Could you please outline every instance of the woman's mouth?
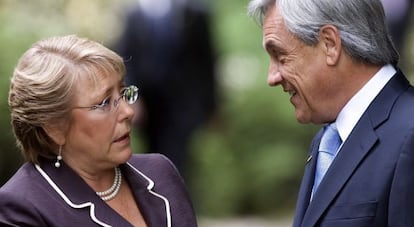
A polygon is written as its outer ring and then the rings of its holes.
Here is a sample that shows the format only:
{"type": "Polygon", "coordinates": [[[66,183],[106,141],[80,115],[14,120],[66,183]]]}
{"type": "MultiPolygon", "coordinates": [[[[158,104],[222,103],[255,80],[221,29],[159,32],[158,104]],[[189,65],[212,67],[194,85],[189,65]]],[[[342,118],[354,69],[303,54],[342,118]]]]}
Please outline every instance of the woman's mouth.
{"type": "Polygon", "coordinates": [[[130,138],[129,133],[125,134],[125,135],[118,138],[119,139],[114,140],[115,143],[121,142],[125,140],[129,140],[129,136],[130,138]]]}

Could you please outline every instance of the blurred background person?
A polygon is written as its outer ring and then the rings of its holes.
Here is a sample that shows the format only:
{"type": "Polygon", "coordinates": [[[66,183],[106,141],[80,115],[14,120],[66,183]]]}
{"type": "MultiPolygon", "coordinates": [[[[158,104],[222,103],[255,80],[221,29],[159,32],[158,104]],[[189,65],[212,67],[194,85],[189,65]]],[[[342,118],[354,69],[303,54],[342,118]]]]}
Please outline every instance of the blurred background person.
{"type": "Polygon", "coordinates": [[[199,1],[191,0],[140,0],[135,8],[128,12],[125,27],[117,46],[118,53],[124,58],[127,68],[126,80],[130,83],[136,83],[140,88],[143,108],[141,113],[137,114],[135,124],[149,152],[155,152],[164,154],[170,158],[185,176],[186,159],[188,155],[191,136],[194,131],[211,117],[216,108],[215,59],[210,32],[208,8],[199,1]]]}
{"type": "Polygon", "coordinates": [[[383,4],[386,16],[387,23],[394,43],[400,54],[403,49],[404,44],[406,35],[409,28],[411,13],[412,12],[413,0],[381,0],[383,4]]]}
{"type": "MultiPolygon", "coordinates": [[[[397,49],[401,55],[407,54],[406,49],[407,45],[409,45],[407,38],[410,27],[413,7],[413,0],[381,0],[383,4],[386,16],[386,19],[390,34],[392,38],[394,44],[397,49]]],[[[404,69],[408,71],[409,62],[407,62],[409,58],[402,58],[399,66],[404,69]]]]}

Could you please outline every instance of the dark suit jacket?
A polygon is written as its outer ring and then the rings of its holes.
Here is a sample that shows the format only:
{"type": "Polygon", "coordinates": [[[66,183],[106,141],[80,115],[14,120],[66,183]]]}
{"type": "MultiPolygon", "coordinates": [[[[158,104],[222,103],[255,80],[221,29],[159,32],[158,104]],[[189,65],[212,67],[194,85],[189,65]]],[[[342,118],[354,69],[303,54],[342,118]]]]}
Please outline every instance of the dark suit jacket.
{"type": "Polygon", "coordinates": [[[318,146],[322,135],[322,130],[317,134],[312,143],[310,153],[313,158],[307,163],[299,194],[293,227],[328,226],[376,227],[387,226],[395,227],[402,226],[414,226],[414,91],[400,70],[386,85],[365,112],[345,142],[321,183],[311,202],[310,197],[313,185],[318,146]]]}
{"type": "MultiPolygon", "coordinates": [[[[103,226],[133,226],[113,210],[103,201],[95,193],[71,168],[64,164],[59,168],[53,167],[53,162],[43,160],[39,167],[29,163],[24,164],[18,171],[0,190],[0,226],[103,226]]],[[[143,216],[148,226],[153,227],[173,226],[178,227],[192,227],[197,226],[194,212],[181,177],[168,159],[158,154],[142,154],[134,156],[125,164],[121,165],[121,170],[130,185],[143,216]]]]}
{"type": "Polygon", "coordinates": [[[149,18],[139,7],[133,9],[128,13],[124,31],[116,48],[118,53],[124,58],[127,69],[125,81],[129,84],[136,84],[140,89],[140,98],[145,108],[145,123],[139,125],[150,152],[162,153],[168,156],[179,169],[183,170],[188,151],[188,142],[193,131],[206,122],[212,115],[216,108],[216,92],[215,55],[209,25],[210,14],[203,6],[199,6],[197,1],[188,1],[183,8],[174,10],[171,17],[163,23],[149,18]]]}

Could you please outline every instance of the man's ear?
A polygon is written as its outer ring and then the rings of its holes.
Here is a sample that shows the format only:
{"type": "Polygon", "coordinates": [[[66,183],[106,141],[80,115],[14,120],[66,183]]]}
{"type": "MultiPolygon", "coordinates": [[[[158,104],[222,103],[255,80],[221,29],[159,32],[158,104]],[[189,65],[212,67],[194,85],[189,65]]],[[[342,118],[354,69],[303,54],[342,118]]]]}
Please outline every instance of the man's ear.
{"type": "Polygon", "coordinates": [[[43,129],[46,133],[56,144],[61,145],[65,144],[65,127],[61,127],[63,126],[60,124],[46,124],[42,126],[43,129]]]}
{"type": "Polygon", "coordinates": [[[339,31],[335,26],[331,25],[326,25],[322,27],[321,27],[319,35],[319,40],[322,45],[323,45],[322,48],[324,48],[326,55],[326,61],[327,65],[332,66],[334,66],[338,64],[341,54],[342,47],[341,44],[340,32],[339,31]]]}

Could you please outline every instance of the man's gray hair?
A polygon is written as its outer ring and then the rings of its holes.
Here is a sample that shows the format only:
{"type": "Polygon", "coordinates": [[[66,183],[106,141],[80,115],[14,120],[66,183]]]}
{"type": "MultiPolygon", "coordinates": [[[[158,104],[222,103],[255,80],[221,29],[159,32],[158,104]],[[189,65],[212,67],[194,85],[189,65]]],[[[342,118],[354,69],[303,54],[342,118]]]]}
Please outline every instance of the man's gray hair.
{"type": "Polygon", "coordinates": [[[248,10],[248,14],[257,20],[260,25],[263,25],[263,19],[270,6],[273,7],[277,4],[286,26],[288,30],[294,34],[299,39],[308,45],[315,45],[318,41],[320,28],[325,25],[334,25],[340,32],[342,45],[345,50],[355,61],[362,62],[367,64],[382,65],[389,63],[396,65],[399,60],[399,55],[390,38],[385,20],[384,10],[380,0],[275,0],[253,0],[249,3],[248,10]]]}

